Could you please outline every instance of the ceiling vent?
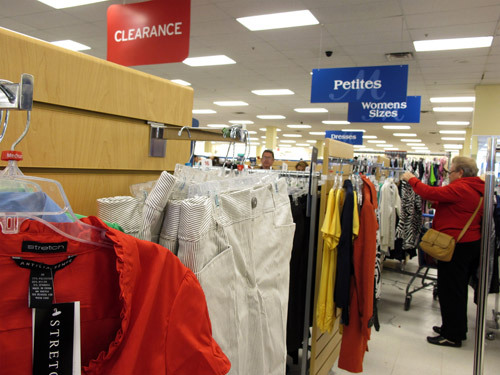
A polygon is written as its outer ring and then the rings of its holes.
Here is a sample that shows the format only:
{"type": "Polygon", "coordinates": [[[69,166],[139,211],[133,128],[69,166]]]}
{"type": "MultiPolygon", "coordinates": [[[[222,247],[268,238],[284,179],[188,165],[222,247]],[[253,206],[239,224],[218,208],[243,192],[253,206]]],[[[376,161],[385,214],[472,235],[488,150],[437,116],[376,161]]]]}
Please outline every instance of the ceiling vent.
{"type": "Polygon", "coordinates": [[[396,52],[394,53],[389,53],[385,54],[387,60],[390,61],[406,61],[413,60],[413,53],[411,52],[396,52]]]}

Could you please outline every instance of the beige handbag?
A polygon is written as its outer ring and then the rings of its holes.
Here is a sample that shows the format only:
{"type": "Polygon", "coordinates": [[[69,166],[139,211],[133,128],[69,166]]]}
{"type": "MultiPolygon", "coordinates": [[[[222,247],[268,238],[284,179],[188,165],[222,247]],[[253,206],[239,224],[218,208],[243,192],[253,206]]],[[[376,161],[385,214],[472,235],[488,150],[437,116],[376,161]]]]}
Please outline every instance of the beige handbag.
{"type": "MultiPolygon", "coordinates": [[[[426,253],[438,260],[448,262],[452,259],[456,243],[454,237],[430,228],[424,235],[419,243],[419,247],[426,253]]],[[[471,224],[478,211],[483,201],[483,197],[481,197],[478,206],[457,238],[457,243],[462,238],[471,224]]]]}

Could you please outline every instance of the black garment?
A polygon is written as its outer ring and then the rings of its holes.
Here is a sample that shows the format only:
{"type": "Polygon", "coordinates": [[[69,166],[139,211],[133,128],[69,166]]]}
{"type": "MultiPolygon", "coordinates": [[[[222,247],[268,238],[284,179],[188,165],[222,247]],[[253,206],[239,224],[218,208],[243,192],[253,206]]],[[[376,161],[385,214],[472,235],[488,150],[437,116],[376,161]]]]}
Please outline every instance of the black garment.
{"type": "Polygon", "coordinates": [[[291,353],[302,347],[303,332],[305,312],[305,305],[307,274],[307,268],[310,228],[310,218],[306,217],[307,201],[307,196],[304,195],[295,200],[290,196],[293,221],[296,225],[290,264],[289,298],[288,303],[287,334],[286,338],[287,342],[287,351],[291,353]]]}
{"type": "Polygon", "coordinates": [[[446,262],[438,261],[438,294],[441,312],[442,320],[441,336],[452,341],[465,340],[467,331],[468,280],[475,273],[479,264],[480,248],[481,240],[472,242],[458,243],[457,242],[453,256],[450,262],[446,262]]]}
{"type": "Polygon", "coordinates": [[[339,241],[337,253],[337,267],[334,297],[335,306],[342,309],[341,318],[341,323],[345,325],[349,325],[350,278],[353,273],[352,256],[352,246],[353,220],[354,198],[353,187],[350,180],[345,180],[343,187],[345,191],[345,197],[341,215],[341,235],[339,241]]]}

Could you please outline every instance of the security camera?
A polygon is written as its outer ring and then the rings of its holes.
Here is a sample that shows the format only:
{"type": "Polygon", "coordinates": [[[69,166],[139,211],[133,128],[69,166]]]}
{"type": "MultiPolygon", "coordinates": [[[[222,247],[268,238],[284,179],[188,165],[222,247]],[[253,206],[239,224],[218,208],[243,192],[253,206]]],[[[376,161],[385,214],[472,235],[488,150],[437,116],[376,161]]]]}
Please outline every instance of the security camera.
{"type": "Polygon", "coordinates": [[[325,51],[325,55],[328,57],[331,57],[333,53],[334,52],[330,50],[326,50],[328,51],[325,51]]]}

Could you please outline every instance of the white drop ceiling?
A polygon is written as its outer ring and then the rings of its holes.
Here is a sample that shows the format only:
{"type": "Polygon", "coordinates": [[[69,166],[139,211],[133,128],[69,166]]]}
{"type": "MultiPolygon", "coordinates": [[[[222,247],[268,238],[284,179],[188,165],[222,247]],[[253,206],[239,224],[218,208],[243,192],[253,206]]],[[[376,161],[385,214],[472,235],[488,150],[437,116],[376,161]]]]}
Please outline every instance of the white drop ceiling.
{"type": "MultiPolygon", "coordinates": [[[[380,123],[340,125],[323,125],[322,120],[347,120],[347,104],[310,103],[311,69],[323,68],[409,64],[408,95],[420,95],[422,99],[421,124],[409,124],[413,133],[434,152],[444,152],[443,144],[451,142],[442,140],[438,130],[466,129],[464,126],[438,126],[435,121],[442,120],[472,121],[472,113],[434,113],[429,98],[437,96],[473,96],[476,85],[500,84],[500,0],[220,0],[191,0],[191,33],[189,57],[224,54],[236,61],[236,64],[210,67],[190,67],[181,63],[140,66],[136,69],[168,79],[181,79],[191,83],[194,90],[194,109],[213,109],[218,113],[195,115],[202,127],[209,123],[228,124],[232,120],[251,120],[255,124],[247,125],[247,129],[257,131],[255,138],[259,139],[266,133],[258,129],[273,125],[289,133],[301,134],[300,143],[323,138],[318,135],[309,135],[310,131],[338,130],[349,128],[366,130],[366,135],[374,135],[399,149],[412,150],[392,134],[397,131],[383,129],[380,123]],[[235,20],[240,17],[309,9],[319,21],[319,25],[264,31],[250,31],[235,20]],[[433,52],[415,52],[412,42],[416,40],[467,37],[494,36],[492,47],[486,48],[433,52]],[[264,89],[291,89],[295,95],[277,96],[257,96],[250,91],[264,89]],[[409,61],[388,61],[385,54],[397,52],[413,52],[413,59],[409,61]],[[217,107],[213,101],[240,100],[250,105],[242,107],[217,107]],[[320,107],[328,109],[328,113],[297,113],[293,108],[320,107]],[[263,114],[280,114],[287,118],[280,120],[261,120],[255,116],[263,114]],[[286,124],[311,124],[311,129],[288,129],[286,124]],[[324,55],[327,50],[333,51],[331,58],[324,55]]],[[[0,26],[47,41],[71,39],[92,48],[84,53],[106,59],[106,10],[109,5],[133,3],[139,1],[109,1],[71,8],[56,10],[35,0],[0,0],[0,26]]],[[[464,106],[459,103],[450,105],[464,106]]]]}

